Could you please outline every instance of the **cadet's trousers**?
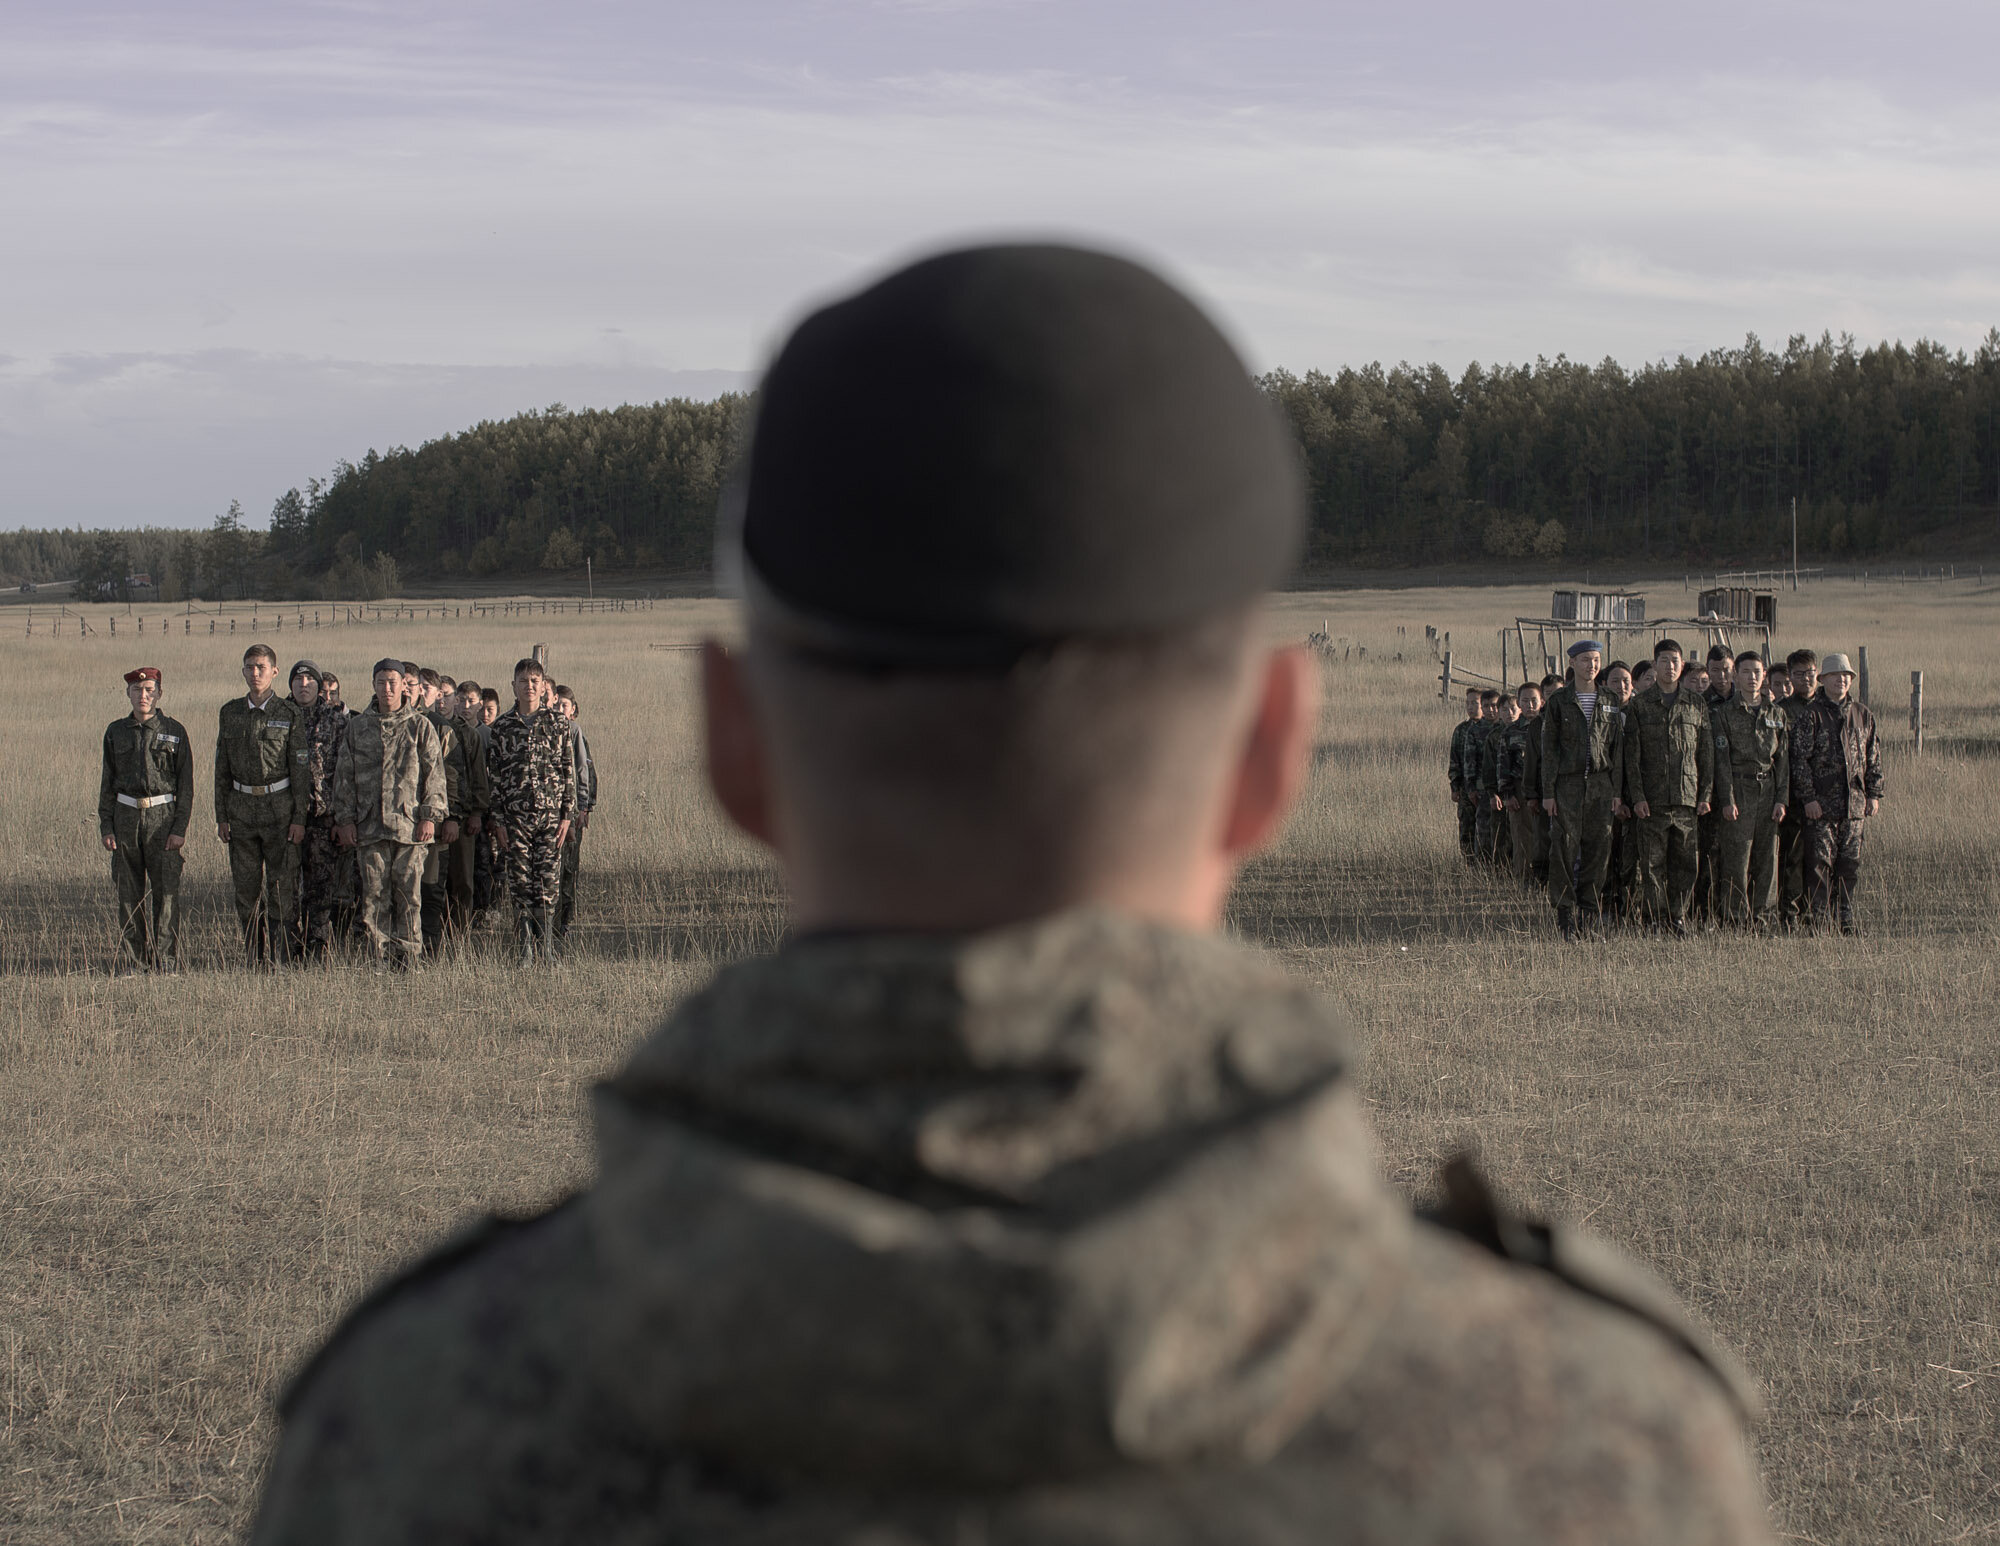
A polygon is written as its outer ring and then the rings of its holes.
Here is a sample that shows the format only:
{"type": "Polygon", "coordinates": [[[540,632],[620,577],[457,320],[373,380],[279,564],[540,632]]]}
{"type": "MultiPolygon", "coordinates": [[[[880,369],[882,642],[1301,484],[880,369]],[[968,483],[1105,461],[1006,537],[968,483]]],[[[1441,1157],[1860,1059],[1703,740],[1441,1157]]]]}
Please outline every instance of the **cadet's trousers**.
{"type": "Polygon", "coordinates": [[[1548,885],[1551,902],[1559,910],[1577,908],[1590,915],[1600,910],[1611,848],[1613,791],[1609,775],[1599,772],[1586,775],[1564,775],[1555,780],[1557,811],[1551,823],[1548,885]]]}
{"type": "Polygon", "coordinates": [[[461,827],[460,837],[448,847],[446,885],[455,927],[463,927],[469,922],[474,906],[476,853],[480,839],[469,834],[461,827]]]}
{"type": "Polygon", "coordinates": [[[1622,918],[1628,918],[1638,910],[1641,902],[1640,838],[1638,818],[1629,815],[1614,818],[1610,857],[1604,893],[1606,907],[1622,918]]]}
{"type": "Polygon", "coordinates": [[[1698,866],[1697,819],[1692,806],[1655,808],[1639,822],[1641,873],[1645,912],[1652,921],[1686,922],[1690,911],[1698,866]]]}
{"type": "Polygon", "coordinates": [[[1771,922],[1777,906],[1777,856],[1780,825],[1771,818],[1779,797],[1771,776],[1751,780],[1738,778],[1734,795],[1739,816],[1733,821],[1718,813],[1714,900],[1721,917],[1738,926],[1771,922]]]}
{"type": "Polygon", "coordinates": [[[378,959],[393,951],[406,962],[420,958],[423,946],[420,911],[422,878],[430,845],[383,840],[362,844],[359,851],[360,913],[369,943],[378,959]]]}
{"type": "Polygon", "coordinates": [[[273,940],[281,942],[293,919],[296,902],[299,846],[286,840],[290,818],[288,805],[277,824],[230,819],[229,856],[234,898],[247,949],[255,958],[268,958],[273,940]]]}
{"type": "Polygon", "coordinates": [[[1458,827],[1459,845],[1463,856],[1470,860],[1475,854],[1477,814],[1475,799],[1470,793],[1461,792],[1458,797],[1458,827]]]}
{"type": "Polygon", "coordinates": [[[507,825],[507,884],[516,912],[524,912],[540,907],[553,907],[558,900],[561,886],[562,845],[557,842],[558,822],[552,820],[533,826],[507,825]]]}
{"type": "Polygon", "coordinates": [[[335,908],[342,900],[344,872],[352,867],[353,857],[334,841],[332,816],[307,818],[300,856],[297,918],[306,947],[320,952],[333,944],[335,908]]]}
{"type": "Polygon", "coordinates": [[[1808,822],[1807,895],[1813,917],[1823,920],[1836,911],[1842,923],[1852,920],[1852,899],[1856,886],[1863,839],[1863,818],[1829,818],[1808,822]]]}
{"type": "Polygon", "coordinates": [[[1779,828],[1778,857],[1779,906],[1781,919],[1788,923],[1802,920],[1808,912],[1806,869],[1811,843],[1801,805],[1788,799],[1787,816],[1779,828]]]}
{"type": "Polygon", "coordinates": [[[109,855],[118,902],[123,944],[131,963],[142,968],[174,969],[178,958],[178,915],[177,896],[183,863],[182,851],[167,849],[175,808],[172,804],[140,811],[121,805],[116,808],[113,835],[118,845],[109,855]],[[147,901],[150,891],[150,930],[147,901]]]}
{"type": "Polygon", "coordinates": [[[1490,794],[1482,792],[1472,796],[1475,808],[1474,833],[1474,857],[1490,862],[1494,860],[1504,813],[1492,809],[1490,794]]]}
{"type": "Polygon", "coordinates": [[[554,933],[558,939],[565,937],[573,921],[577,904],[580,879],[580,851],[583,829],[578,821],[573,820],[567,839],[562,846],[559,891],[554,918],[554,933]]]}
{"type": "Polygon", "coordinates": [[[1511,836],[1511,866],[1514,877],[1524,885],[1546,884],[1548,869],[1548,818],[1538,803],[1523,798],[1521,809],[1507,813],[1511,836]]]}
{"type": "Polygon", "coordinates": [[[1693,913],[1701,918],[1716,915],[1723,899],[1716,884],[1723,824],[1727,823],[1713,804],[1709,814],[1698,818],[1698,867],[1692,898],[1693,913]]]}

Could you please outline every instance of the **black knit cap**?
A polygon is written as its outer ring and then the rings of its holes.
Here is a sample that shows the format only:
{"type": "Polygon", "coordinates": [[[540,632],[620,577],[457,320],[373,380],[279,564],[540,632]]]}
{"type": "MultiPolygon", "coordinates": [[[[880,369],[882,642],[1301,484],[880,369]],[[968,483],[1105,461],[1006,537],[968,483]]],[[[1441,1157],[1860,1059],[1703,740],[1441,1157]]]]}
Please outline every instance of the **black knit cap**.
{"type": "Polygon", "coordinates": [[[746,586],[755,620],[794,646],[853,663],[939,669],[1004,667],[1034,647],[1068,638],[1166,632],[1249,602],[1286,579],[1297,559],[1305,524],[1297,456],[1273,409],[1219,330],[1184,296],[1146,269],[1107,254],[1060,246],[995,246],[952,252],[920,262],[806,319],[789,338],[762,384],[740,527],[746,586]]]}

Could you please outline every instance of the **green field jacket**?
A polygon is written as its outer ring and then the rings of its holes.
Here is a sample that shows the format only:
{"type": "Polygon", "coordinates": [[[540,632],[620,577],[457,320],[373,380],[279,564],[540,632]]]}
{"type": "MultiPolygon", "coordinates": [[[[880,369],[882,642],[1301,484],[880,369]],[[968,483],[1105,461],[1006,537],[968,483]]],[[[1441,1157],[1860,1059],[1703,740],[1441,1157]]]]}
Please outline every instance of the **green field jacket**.
{"type": "Polygon", "coordinates": [[[260,708],[243,696],[226,701],[220,708],[214,774],[216,822],[264,825],[304,824],[308,810],[310,749],[303,710],[293,700],[273,693],[260,708]]]}
{"type": "Polygon", "coordinates": [[[99,811],[101,836],[113,836],[119,795],[141,798],[174,797],[168,825],[169,835],[185,836],[191,817],[193,786],[192,750],[185,729],[178,721],[157,713],[143,722],[128,714],[108,726],[104,736],[99,811]]]}
{"type": "Polygon", "coordinates": [[[1760,787],[1769,804],[1790,804],[1790,763],[1791,719],[1779,705],[1752,701],[1746,704],[1739,694],[1714,709],[1715,755],[1715,807],[1746,804],[1760,787]]]}
{"type": "Polygon", "coordinates": [[[1632,748],[1637,753],[1639,796],[1655,811],[1675,807],[1695,807],[1711,801],[1715,784],[1715,750],[1711,707],[1703,694],[1682,688],[1670,704],[1656,683],[1638,694],[1628,707],[1632,748]]]}
{"type": "Polygon", "coordinates": [[[1593,714],[1587,723],[1573,685],[1567,684],[1551,693],[1540,717],[1542,730],[1539,775],[1541,799],[1557,798],[1558,780],[1588,774],[1608,778],[1614,798],[1630,800],[1631,781],[1628,746],[1628,716],[1600,689],[1597,694],[1593,714]]]}
{"type": "Polygon", "coordinates": [[[376,842],[415,843],[418,824],[425,820],[441,824],[449,816],[442,748],[437,731],[425,714],[412,706],[383,717],[373,706],[348,721],[336,769],[333,810],[336,825],[354,825],[361,845],[376,842]]]}

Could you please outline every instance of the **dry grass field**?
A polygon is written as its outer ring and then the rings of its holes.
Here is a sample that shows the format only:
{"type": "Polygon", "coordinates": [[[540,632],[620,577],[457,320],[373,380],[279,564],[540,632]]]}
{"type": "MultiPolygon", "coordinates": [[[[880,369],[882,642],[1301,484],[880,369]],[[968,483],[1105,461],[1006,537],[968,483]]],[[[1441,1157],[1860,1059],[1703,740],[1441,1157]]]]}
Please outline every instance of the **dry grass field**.
{"type": "MultiPolygon", "coordinates": [[[[1442,756],[1458,708],[1440,704],[1424,624],[1454,631],[1466,666],[1492,671],[1499,622],[1546,606],[1547,590],[1397,590],[1286,597],[1272,626],[1294,639],[1330,620],[1326,724],[1308,800],[1277,850],[1243,879],[1234,924],[1351,1007],[1369,1051],[1364,1076],[1390,1177],[1420,1191],[1442,1153],[1469,1142],[1515,1199],[1613,1238],[1663,1272],[1764,1381],[1770,1410],[1758,1442],[1780,1536],[1809,1542],[1958,1541],[2000,1537],[2000,739],[2000,593],[1971,586],[1837,584],[1787,596],[1781,647],[1870,648],[1890,796],[1866,854],[1861,938],[1647,940],[1561,947],[1544,908],[1459,862],[1442,756]],[[1925,669],[1933,749],[1913,760],[1904,725],[1908,670],[1925,669]]],[[[255,977],[232,967],[224,854],[199,796],[186,870],[192,971],[174,980],[113,980],[111,892],[93,821],[99,734],[123,706],[119,673],[144,658],[166,669],[166,710],[189,725],[206,779],[215,717],[248,636],[23,637],[10,610],[0,644],[0,1248],[0,1537],[10,1542],[224,1541],[241,1533],[273,1431],[270,1402],[286,1373],[370,1280],[474,1209],[532,1207],[587,1176],[584,1091],[715,965],[779,938],[783,895],[761,856],[726,831],[701,790],[691,654],[664,649],[730,623],[720,603],[681,601],[618,616],[387,623],[271,637],[283,664],[304,652],[361,685],[371,659],[393,650],[493,681],[536,639],[581,696],[605,791],[586,846],[585,926],[573,959],[551,975],[524,977],[479,952],[412,980],[341,969],[255,977]]]]}

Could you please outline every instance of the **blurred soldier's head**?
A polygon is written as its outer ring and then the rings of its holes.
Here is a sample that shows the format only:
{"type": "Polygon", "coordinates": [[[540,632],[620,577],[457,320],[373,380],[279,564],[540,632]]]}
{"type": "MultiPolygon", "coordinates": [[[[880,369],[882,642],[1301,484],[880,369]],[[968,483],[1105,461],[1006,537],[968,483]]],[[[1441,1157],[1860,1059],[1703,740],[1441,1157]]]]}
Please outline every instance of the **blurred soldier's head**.
{"type": "Polygon", "coordinates": [[[482,690],[476,681],[466,680],[457,685],[453,715],[469,724],[478,723],[482,690]]]}
{"type": "Polygon", "coordinates": [[[1540,712],[1544,701],[1542,688],[1535,683],[1524,683],[1517,691],[1516,696],[1522,715],[1531,716],[1540,712]]]}
{"type": "Polygon", "coordinates": [[[162,672],[152,667],[141,667],[124,675],[125,691],[134,717],[143,721],[153,716],[163,691],[162,672]]]}
{"type": "Polygon", "coordinates": [[[251,698],[261,703],[271,691],[277,678],[278,668],[274,651],[269,646],[254,643],[244,652],[242,668],[243,678],[249,688],[251,698]]]}
{"type": "Polygon", "coordinates": [[[310,708],[318,701],[322,688],[322,679],[317,667],[310,660],[302,660],[294,664],[290,674],[289,687],[293,700],[303,707],[310,708]]]}
{"type": "Polygon", "coordinates": [[[1481,717],[1490,720],[1495,718],[1497,703],[1500,695],[1496,690],[1489,689],[1481,691],[1479,695],[1481,717]]]}
{"type": "Polygon", "coordinates": [[[1746,652],[1735,660],[1732,675],[1734,692],[1742,697],[1746,704],[1757,698],[1761,692],[1766,674],[1764,662],[1756,653],[1746,652]]]}
{"type": "Polygon", "coordinates": [[[1158,277],[1115,257],[1054,246],[959,251],[920,263],[805,319],[764,378],[746,478],[724,551],[747,595],[748,648],[703,647],[710,779],[726,812],[780,856],[796,926],[952,930],[991,926],[1090,903],[1185,927],[1214,928],[1238,865],[1275,830],[1304,775],[1316,719],[1314,670],[1302,648],[1263,645],[1262,598],[1296,563],[1304,511],[1297,457],[1265,398],[1213,323],[1158,277]]]}
{"type": "Polygon", "coordinates": [[[1628,703],[1634,694],[1635,686],[1631,670],[1623,661],[1614,661],[1604,671],[1599,680],[1599,686],[1618,707],[1628,703]]]}
{"type": "Polygon", "coordinates": [[[421,668],[417,674],[416,696],[419,706],[427,710],[435,706],[442,692],[441,679],[438,672],[430,668],[421,668]]]}
{"type": "Polygon", "coordinates": [[[327,671],[322,678],[322,691],[327,703],[336,707],[343,707],[339,680],[336,674],[327,671]]]}
{"type": "Polygon", "coordinates": [[[540,662],[530,657],[517,662],[512,681],[516,710],[524,716],[530,716],[539,710],[548,684],[547,672],[540,662]]]}
{"type": "Polygon", "coordinates": [[[1569,648],[1568,655],[1570,677],[1576,689],[1581,692],[1591,690],[1603,665],[1602,646],[1595,641],[1580,641],[1569,648]]]}
{"type": "Polygon", "coordinates": [[[1501,724],[1511,724],[1520,717],[1520,706],[1512,694],[1500,694],[1495,701],[1495,717],[1501,724]]]}
{"type": "Polygon", "coordinates": [[[577,718],[579,710],[573,691],[566,685],[557,685],[554,690],[556,704],[568,719],[573,721],[577,718]]]}
{"type": "Polygon", "coordinates": [[[1854,677],[1852,667],[1846,656],[1841,654],[1830,654],[1825,660],[1819,672],[1819,688],[1830,701],[1841,702],[1848,697],[1854,677]]]}
{"type": "Polygon", "coordinates": [[[1794,696],[1809,697],[1816,691],[1818,676],[1818,658],[1815,652],[1809,649],[1797,649],[1787,657],[1787,668],[1791,682],[1794,696]]]}
{"type": "Polygon", "coordinates": [[[373,673],[374,702],[378,713],[387,714],[394,713],[402,707],[412,693],[414,679],[403,672],[404,662],[391,659],[384,659],[376,663],[373,673]]]}
{"type": "Polygon", "coordinates": [[[500,714],[500,705],[497,689],[485,688],[480,692],[480,721],[490,726],[500,714]]]}
{"type": "Polygon", "coordinates": [[[1735,657],[1727,647],[1719,644],[1711,646],[1707,659],[1707,669],[1708,685],[1724,697],[1730,696],[1734,689],[1734,671],[1735,657]]]}
{"type": "Polygon", "coordinates": [[[1468,687],[1465,696],[1465,703],[1466,715],[1468,719],[1476,719],[1482,716],[1483,710],[1480,690],[1475,687],[1468,687]]]}

